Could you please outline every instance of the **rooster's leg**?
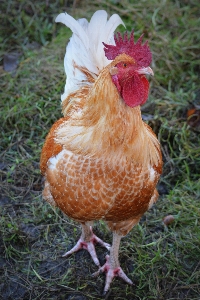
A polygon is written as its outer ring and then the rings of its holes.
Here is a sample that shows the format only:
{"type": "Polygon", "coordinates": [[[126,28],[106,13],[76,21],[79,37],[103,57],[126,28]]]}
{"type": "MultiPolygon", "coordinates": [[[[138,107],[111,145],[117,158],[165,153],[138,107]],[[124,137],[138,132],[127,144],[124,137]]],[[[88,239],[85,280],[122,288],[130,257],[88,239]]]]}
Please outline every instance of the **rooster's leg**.
{"type": "Polygon", "coordinates": [[[110,256],[107,255],[106,258],[106,262],[97,272],[92,275],[95,276],[96,276],[103,272],[106,272],[106,281],[103,294],[105,295],[109,289],[110,285],[112,281],[115,276],[119,276],[120,277],[129,284],[133,284],[133,283],[127,276],[121,268],[120,265],[118,258],[120,241],[122,236],[117,234],[115,231],[113,234],[113,243],[110,250],[110,256]]]}
{"type": "Polygon", "coordinates": [[[70,251],[66,252],[63,256],[64,257],[68,256],[75,252],[76,252],[81,249],[86,249],[90,254],[94,262],[97,266],[100,266],[100,264],[96,254],[96,251],[94,245],[96,243],[98,243],[105,247],[109,250],[111,246],[107,243],[104,242],[93,233],[92,228],[90,225],[92,223],[88,222],[80,225],[82,225],[82,233],[80,238],[77,243],[70,251]]]}

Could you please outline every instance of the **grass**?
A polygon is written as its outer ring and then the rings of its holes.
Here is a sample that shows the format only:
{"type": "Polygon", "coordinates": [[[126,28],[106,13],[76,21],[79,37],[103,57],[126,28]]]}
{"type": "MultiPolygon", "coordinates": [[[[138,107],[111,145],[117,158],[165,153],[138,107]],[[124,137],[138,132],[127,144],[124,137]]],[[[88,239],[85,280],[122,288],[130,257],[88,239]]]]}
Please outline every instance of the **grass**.
{"type": "MultiPolygon", "coordinates": [[[[200,167],[200,138],[198,125],[189,126],[187,111],[195,107],[198,116],[200,101],[199,79],[200,71],[199,67],[200,59],[199,50],[200,44],[199,33],[200,21],[198,17],[200,6],[198,0],[188,1],[127,1],[100,0],[90,1],[38,1],[30,2],[13,0],[2,4],[1,24],[1,41],[0,58],[3,65],[4,54],[10,51],[20,52],[19,66],[15,72],[7,73],[0,66],[1,98],[0,104],[1,136],[0,172],[1,176],[0,221],[0,299],[80,299],[100,299],[104,283],[104,275],[94,279],[89,275],[97,270],[86,251],[81,251],[67,259],[63,259],[61,255],[74,244],[80,234],[79,226],[43,201],[41,197],[42,179],[39,170],[39,158],[44,139],[50,127],[61,115],[59,99],[64,88],[65,78],[63,67],[63,60],[66,42],[70,36],[70,31],[60,25],[55,26],[54,17],[62,11],[67,11],[76,17],[90,17],[95,10],[105,8],[110,14],[117,12],[123,19],[129,32],[134,26],[136,38],[143,32],[150,43],[153,54],[152,67],[156,75],[151,82],[151,92],[149,100],[142,110],[143,116],[152,127],[161,141],[164,164],[163,176],[158,187],[161,195],[156,205],[144,215],[140,223],[122,241],[120,251],[120,260],[122,267],[135,284],[131,287],[116,278],[106,299],[156,300],[199,299],[200,289],[199,279],[200,275],[199,259],[200,255],[199,205],[200,193],[199,171],[200,167]],[[171,213],[175,219],[174,223],[167,227],[163,225],[162,218],[171,213]]],[[[96,224],[95,233],[106,241],[111,243],[111,234],[102,222],[96,224]]],[[[97,246],[97,253],[102,265],[106,253],[103,248],[97,246]]]]}

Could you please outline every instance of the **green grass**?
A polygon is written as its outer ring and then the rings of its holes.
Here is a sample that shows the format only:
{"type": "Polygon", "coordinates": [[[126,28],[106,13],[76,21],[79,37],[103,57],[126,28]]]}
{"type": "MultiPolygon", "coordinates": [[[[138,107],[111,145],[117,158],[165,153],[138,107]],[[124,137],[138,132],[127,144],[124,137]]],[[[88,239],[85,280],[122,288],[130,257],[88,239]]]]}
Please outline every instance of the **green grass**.
{"type": "MultiPolygon", "coordinates": [[[[187,110],[200,107],[199,66],[200,62],[199,13],[200,5],[198,0],[190,1],[111,1],[96,0],[92,1],[73,1],[37,1],[32,2],[12,0],[2,5],[1,24],[1,40],[0,59],[3,65],[3,57],[6,52],[13,51],[21,52],[17,70],[13,73],[7,73],[0,67],[1,98],[0,103],[1,137],[0,172],[1,176],[0,221],[0,294],[3,299],[101,299],[104,282],[104,274],[95,279],[90,275],[97,270],[86,251],[81,251],[65,260],[60,256],[76,242],[80,234],[80,227],[66,217],[58,210],[54,210],[41,199],[42,180],[39,170],[39,158],[44,139],[51,126],[61,115],[60,96],[64,89],[65,79],[63,63],[66,44],[71,32],[62,25],[56,25],[53,21],[58,12],[67,11],[75,17],[90,17],[95,10],[105,8],[109,14],[117,12],[123,19],[129,32],[133,27],[137,38],[144,32],[149,41],[153,54],[153,61],[152,65],[155,75],[151,82],[151,93],[148,101],[142,110],[143,116],[152,127],[158,136],[162,146],[164,165],[163,175],[159,184],[160,198],[153,208],[144,215],[140,223],[122,240],[120,250],[120,261],[123,269],[135,283],[132,287],[117,279],[113,282],[107,299],[154,300],[199,299],[200,289],[199,279],[200,235],[199,223],[200,213],[199,203],[200,195],[200,138],[198,126],[190,127],[187,121],[187,110]],[[169,226],[165,227],[161,219],[171,213],[176,220],[169,226]]],[[[111,243],[111,234],[106,228],[104,222],[95,225],[95,233],[106,241],[111,243]]],[[[102,265],[106,254],[105,250],[97,246],[97,253],[102,265]]]]}

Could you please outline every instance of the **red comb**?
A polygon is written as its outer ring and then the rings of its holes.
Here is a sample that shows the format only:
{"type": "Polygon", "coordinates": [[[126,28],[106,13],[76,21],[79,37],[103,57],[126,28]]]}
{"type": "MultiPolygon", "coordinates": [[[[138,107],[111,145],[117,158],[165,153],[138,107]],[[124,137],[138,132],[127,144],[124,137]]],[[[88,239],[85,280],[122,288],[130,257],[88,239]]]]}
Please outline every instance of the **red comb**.
{"type": "Polygon", "coordinates": [[[134,43],[134,32],[132,31],[130,35],[130,38],[128,38],[128,34],[126,31],[123,38],[119,32],[114,36],[115,44],[117,45],[108,45],[104,43],[103,42],[105,54],[108,59],[111,60],[115,59],[116,56],[120,54],[124,53],[132,57],[136,62],[139,67],[145,67],[149,66],[152,60],[152,56],[147,40],[142,46],[142,40],[143,36],[142,34],[136,43],[134,43]]]}

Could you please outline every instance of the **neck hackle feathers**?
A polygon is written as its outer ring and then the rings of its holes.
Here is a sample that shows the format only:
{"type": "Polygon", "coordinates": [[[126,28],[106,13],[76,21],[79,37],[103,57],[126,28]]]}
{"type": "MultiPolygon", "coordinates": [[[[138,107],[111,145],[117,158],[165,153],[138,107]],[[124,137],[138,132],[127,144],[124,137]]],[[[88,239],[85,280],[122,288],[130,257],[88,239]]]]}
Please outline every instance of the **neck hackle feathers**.
{"type": "Polygon", "coordinates": [[[105,43],[103,43],[106,57],[110,60],[114,60],[118,55],[124,53],[132,57],[136,62],[138,67],[145,67],[149,66],[152,60],[152,56],[147,40],[142,46],[142,40],[143,36],[142,34],[136,43],[134,41],[134,32],[132,31],[130,35],[130,38],[128,38],[128,34],[129,33],[125,32],[124,37],[119,32],[115,34],[114,38],[115,42],[116,45],[109,45],[105,43]]]}

